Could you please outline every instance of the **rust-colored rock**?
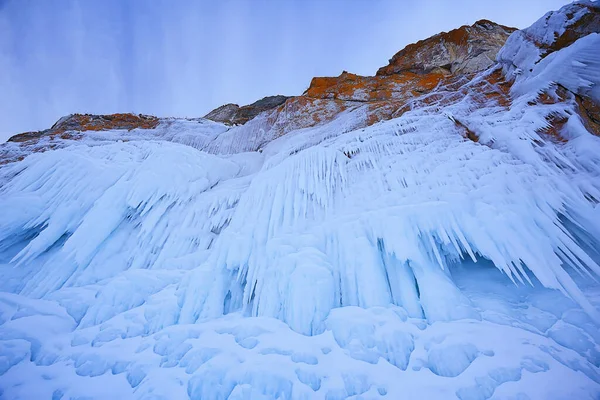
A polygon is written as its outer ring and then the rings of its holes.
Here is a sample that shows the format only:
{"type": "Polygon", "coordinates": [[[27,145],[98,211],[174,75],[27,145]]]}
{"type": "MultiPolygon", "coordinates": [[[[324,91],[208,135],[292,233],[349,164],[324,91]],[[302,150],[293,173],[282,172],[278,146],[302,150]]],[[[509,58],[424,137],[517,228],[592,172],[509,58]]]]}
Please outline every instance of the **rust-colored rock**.
{"type": "MultiPolygon", "coordinates": [[[[230,125],[243,125],[251,121],[247,129],[252,132],[267,132],[265,142],[299,129],[313,127],[328,123],[346,113],[352,113],[352,118],[340,122],[343,130],[357,129],[400,116],[410,110],[420,109],[435,113],[452,104],[463,102],[473,109],[485,108],[491,113],[507,111],[512,103],[510,91],[513,80],[507,81],[500,64],[494,67],[496,55],[514,29],[482,19],[471,26],[464,26],[409,45],[395,55],[387,66],[380,68],[375,76],[359,76],[345,71],[337,77],[313,77],[308,89],[300,96],[269,96],[249,105],[226,104],[208,113],[204,118],[230,125]]],[[[29,132],[14,136],[9,141],[14,142],[3,151],[12,151],[10,156],[3,155],[0,147],[0,164],[17,160],[22,153],[11,149],[18,147],[31,152],[52,149],[60,139],[78,139],[84,131],[116,129],[155,128],[160,122],[159,118],[133,114],[95,115],[76,114],[61,119],[50,129],[39,132],[29,132]]],[[[548,106],[547,125],[537,133],[558,143],[567,140],[560,134],[569,114],[578,113],[587,130],[600,136],[600,105],[584,93],[572,93],[561,87],[542,93],[528,105],[533,107],[548,106]],[[569,112],[561,113],[552,111],[557,103],[564,103],[569,112]]],[[[542,49],[542,56],[566,46],[591,32],[600,31],[600,8],[587,4],[573,4],[574,12],[564,30],[542,43],[542,39],[525,30],[518,33],[526,36],[526,40],[542,49]]],[[[479,125],[448,115],[466,139],[476,142],[480,140],[479,125]]]]}
{"type": "Polygon", "coordinates": [[[44,136],[51,136],[60,135],[61,138],[71,138],[73,132],[95,131],[121,129],[131,130],[136,128],[147,129],[155,128],[159,123],[158,117],[143,115],[141,114],[137,115],[129,113],[119,113],[108,115],[74,114],[62,118],[58,121],[49,129],[43,131],[33,132],[28,132],[16,135],[8,139],[9,142],[24,142],[37,139],[44,136]]]}
{"type": "Polygon", "coordinates": [[[10,137],[7,143],[0,145],[0,165],[18,161],[24,158],[26,154],[46,151],[64,147],[68,142],[81,139],[87,131],[121,130],[144,129],[153,129],[159,125],[160,119],[154,116],[138,115],[127,113],[106,115],[74,114],[59,119],[51,128],[41,131],[23,133],[10,137]]]}
{"type": "MultiPolygon", "coordinates": [[[[252,119],[261,112],[270,111],[274,112],[269,118],[269,125],[279,126],[282,132],[311,126],[331,120],[336,115],[331,111],[339,112],[366,102],[366,111],[365,126],[387,119],[397,117],[407,110],[407,102],[428,93],[452,81],[449,77],[468,74],[485,69],[493,63],[496,53],[514,29],[485,20],[481,20],[472,25],[441,33],[432,37],[408,46],[394,56],[389,65],[380,69],[375,76],[361,76],[344,71],[339,77],[317,77],[313,78],[308,89],[300,96],[289,98],[282,96],[268,97],[250,105],[241,107],[235,104],[227,104],[208,113],[205,118],[230,125],[243,124],[252,119]],[[278,113],[286,113],[284,119],[291,125],[284,128],[278,113]],[[330,100],[317,102],[313,100],[330,100]]],[[[496,82],[486,86],[483,96],[493,98],[506,106],[509,102],[506,89],[498,89],[496,82]]],[[[458,91],[451,101],[456,101],[461,97],[458,91]]],[[[436,101],[433,97],[425,101],[436,101]]]]}
{"type": "Polygon", "coordinates": [[[596,136],[600,136],[600,104],[597,102],[595,102],[590,98],[586,96],[575,95],[575,99],[577,104],[577,111],[581,118],[584,125],[588,131],[596,135],[596,136]]]}
{"type": "Polygon", "coordinates": [[[487,20],[480,20],[470,26],[463,26],[448,32],[444,32],[413,44],[407,46],[402,50],[394,55],[387,66],[381,68],[377,71],[377,75],[385,76],[409,71],[421,74],[435,71],[448,74],[479,72],[489,67],[495,62],[496,55],[510,34],[517,29],[500,25],[487,20]]]}
{"type": "Polygon", "coordinates": [[[331,99],[366,102],[405,99],[405,98],[415,96],[431,91],[444,79],[445,75],[437,72],[433,72],[423,75],[407,72],[387,77],[379,76],[373,76],[369,77],[361,76],[344,71],[339,77],[317,77],[313,78],[309,87],[304,95],[314,98],[331,99]]]}

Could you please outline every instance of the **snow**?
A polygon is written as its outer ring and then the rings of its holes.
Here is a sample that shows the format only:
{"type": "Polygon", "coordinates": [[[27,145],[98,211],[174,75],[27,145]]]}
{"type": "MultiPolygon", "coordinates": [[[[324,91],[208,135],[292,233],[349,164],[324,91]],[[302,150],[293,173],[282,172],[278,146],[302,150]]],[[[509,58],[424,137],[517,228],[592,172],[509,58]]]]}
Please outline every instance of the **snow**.
{"type": "MultiPolygon", "coordinates": [[[[3,324],[3,356],[16,363],[0,379],[8,398],[28,397],[49,398],[58,390],[66,398],[90,395],[101,398],[120,396],[144,398],[239,398],[343,398],[350,396],[404,398],[487,398],[494,393],[500,397],[559,398],[592,398],[597,393],[599,377],[592,361],[545,335],[547,323],[540,318],[502,321],[516,316],[515,310],[529,316],[552,315],[535,304],[539,302],[554,311],[560,310],[553,329],[560,330],[565,326],[580,333],[569,340],[575,341],[597,335],[598,330],[582,331],[590,322],[575,304],[546,289],[507,286],[497,269],[489,265],[468,264],[456,270],[456,280],[474,305],[489,316],[482,321],[463,320],[426,324],[419,318],[409,318],[401,307],[394,306],[369,308],[345,307],[336,309],[328,316],[324,333],[308,336],[299,334],[277,319],[260,317],[250,318],[234,313],[199,324],[176,324],[149,335],[126,335],[145,319],[140,312],[127,313],[123,320],[112,320],[98,326],[77,329],[71,334],[51,336],[46,332],[30,329],[43,314],[26,315],[3,324]],[[109,341],[100,340],[103,332],[122,329],[122,333],[109,341]],[[33,355],[29,347],[44,337],[44,346],[33,355]],[[8,339],[10,331],[27,339],[8,339]],[[581,318],[574,326],[569,314],[581,318]],[[74,335],[80,335],[79,341],[73,342],[74,335]]],[[[73,325],[56,306],[50,307],[45,300],[29,300],[29,306],[46,307],[44,326],[54,325],[70,332],[73,325]]],[[[600,297],[596,286],[595,305],[600,297]]],[[[12,308],[27,306],[13,303],[12,308]]],[[[11,300],[3,297],[3,306],[11,300]]]]}
{"type": "Polygon", "coordinates": [[[562,51],[552,53],[531,68],[531,73],[522,75],[517,78],[517,82],[512,86],[512,91],[515,95],[520,96],[530,93],[537,93],[553,84],[558,84],[575,93],[582,93],[600,102],[600,90],[598,86],[600,82],[600,57],[598,50],[600,46],[600,33],[590,33],[562,51]]]}
{"type": "MultiPolygon", "coordinates": [[[[332,121],[282,134],[279,127],[290,120],[265,113],[244,125],[231,128],[204,120],[168,120],[154,130],[93,132],[78,141],[62,141],[54,151],[30,154],[23,160],[0,167],[0,398],[281,399],[325,398],[594,399],[600,395],[600,266],[600,205],[600,140],[587,131],[575,111],[573,97],[552,105],[534,102],[542,91],[553,94],[559,86],[594,97],[598,86],[598,34],[591,34],[540,60],[540,53],[522,33],[514,33],[498,58],[512,61],[503,73],[515,75],[510,108],[481,103],[471,88],[496,70],[485,71],[465,86],[467,94],[450,103],[424,103],[397,118],[360,129],[365,107],[349,108],[332,121]],[[560,133],[570,141],[556,144],[540,134],[550,114],[569,116],[560,133]],[[458,121],[479,135],[479,142],[467,140],[458,121]]],[[[535,24],[530,30],[540,38],[553,37],[569,10],[568,6],[543,25],[535,24]]]]}

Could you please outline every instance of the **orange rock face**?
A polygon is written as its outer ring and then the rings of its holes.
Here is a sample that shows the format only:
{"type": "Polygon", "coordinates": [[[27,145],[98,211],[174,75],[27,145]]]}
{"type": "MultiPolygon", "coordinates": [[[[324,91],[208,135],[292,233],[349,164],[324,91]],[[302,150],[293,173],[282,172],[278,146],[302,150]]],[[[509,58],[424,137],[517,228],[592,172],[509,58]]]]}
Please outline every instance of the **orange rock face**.
{"type": "Polygon", "coordinates": [[[33,132],[28,132],[16,135],[8,139],[9,142],[22,142],[37,139],[43,136],[52,136],[59,135],[63,138],[71,138],[71,132],[95,131],[121,129],[131,130],[136,128],[147,129],[155,128],[159,122],[159,118],[152,116],[141,115],[136,115],[128,113],[117,113],[119,114],[105,115],[76,114],[63,118],[56,123],[49,129],[43,131],[33,132]]]}
{"type": "Polygon", "coordinates": [[[470,73],[484,70],[493,64],[497,53],[511,33],[517,29],[504,26],[485,20],[481,20],[470,26],[463,26],[448,32],[444,32],[413,44],[409,45],[393,56],[388,65],[379,69],[377,75],[387,76],[407,71],[423,74],[435,71],[449,74],[464,73],[470,73]]]}
{"type": "Polygon", "coordinates": [[[441,73],[435,72],[423,75],[407,72],[387,77],[379,76],[365,77],[350,73],[344,71],[339,77],[315,77],[304,95],[312,98],[331,99],[366,102],[394,100],[399,100],[418,95],[431,91],[444,79],[445,75],[441,73]]]}
{"type": "MultiPolygon", "coordinates": [[[[272,130],[276,137],[297,129],[312,127],[332,121],[343,112],[361,108],[364,112],[358,113],[356,129],[398,116],[416,104],[446,103],[460,100],[462,93],[458,90],[465,81],[456,80],[456,76],[460,76],[488,65],[490,54],[495,53],[512,30],[488,21],[479,21],[472,26],[465,26],[410,45],[395,55],[388,66],[380,69],[376,76],[361,76],[346,72],[337,77],[314,77],[304,95],[294,97],[270,96],[243,107],[233,104],[224,105],[208,113],[205,118],[231,125],[245,124],[261,113],[266,113],[267,117],[263,128],[272,130]],[[437,90],[441,90],[445,94],[425,96],[437,90]],[[440,53],[449,53],[449,58],[440,58],[440,53]]],[[[152,129],[161,121],[156,117],[128,114],[100,115],[75,114],[59,120],[51,129],[38,132],[29,132],[14,136],[8,140],[14,142],[33,143],[44,137],[68,139],[81,138],[81,132],[120,129],[130,130],[135,128],[152,129]]],[[[506,103],[506,94],[493,83],[483,88],[482,101],[486,101],[490,98],[506,103]]]]}
{"type": "MultiPolygon", "coordinates": [[[[294,129],[309,127],[330,121],[340,112],[364,103],[365,111],[364,126],[401,115],[410,100],[431,92],[453,80],[453,74],[461,76],[485,69],[492,64],[497,52],[514,29],[502,26],[482,19],[471,26],[465,26],[410,45],[395,55],[388,66],[381,68],[375,76],[361,76],[344,71],[339,77],[314,77],[309,87],[302,96],[288,98],[285,103],[276,108],[270,118],[271,123],[282,134],[294,129]],[[287,126],[280,122],[286,120],[287,126]]],[[[221,122],[232,123],[243,108],[230,104],[217,108],[205,117],[221,122]]],[[[508,103],[506,90],[498,89],[492,82],[483,96],[493,97],[504,104],[508,103]]],[[[238,119],[236,123],[245,123],[254,116],[242,120],[238,119]]]]}
{"type": "MultiPolygon", "coordinates": [[[[512,102],[510,91],[513,81],[507,81],[500,67],[494,67],[496,55],[514,29],[481,19],[471,26],[464,26],[409,45],[392,57],[388,65],[380,68],[375,76],[359,76],[345,71],[337,77],[313,77],[308,89],[299,97],[270,96],[243,107],[229,103],[208,113],[204,118],[230,125],[244,125],[261,115],[248,129],[269,133],[268,138],[275,138],[299,129],[313,127],[328,123],[347,112],[353,113],[352,124],[343,129],[357,129],[400,116],[407,111],[426,107],[433,112],[438,112],[446,106],[467,100],[470,108],[490,108],[492,112],[509,110],[512,102]]],[[[52,128],[39,132],[29,132],[14,136],[8,141],[23,144],[34,152],[53,148],[56,139],[77,139],[82,136],[82,132],[121,129],[154,129],[161,121],[156,117],[128,114],[100,115],[74,114],[58,121],[52,128]],[[47,137],[51,141],[39,141],[47,137]]],[[[560,89],[541,94],[531,106],[548,105],[569,102],[588,130],[600,136],[600,105],[584,95],[571,93],[560,89]]],[[[596,8],[582,17],[573,18],[573,22],[550,43],[535,43],[546,55],[570,44],[591,32],[600,31],[600,11],[596,8]]],[[[562,127],[567,121],[566,117],[549,113],[547,119],[549,125],[538,133],[560,142],[565,140],[560,134],[562,127]]],[[[478,127],[474,127],[454,116],[448,116],[468,140],[479,141],[478,127]]],[[[0,149],[0,163],[13,161],[22,156],[14,152],[9,161],[4,160],[0,149]]],[[[587,8],[592,6],[583,4],[573,6],[587,8]]]]}

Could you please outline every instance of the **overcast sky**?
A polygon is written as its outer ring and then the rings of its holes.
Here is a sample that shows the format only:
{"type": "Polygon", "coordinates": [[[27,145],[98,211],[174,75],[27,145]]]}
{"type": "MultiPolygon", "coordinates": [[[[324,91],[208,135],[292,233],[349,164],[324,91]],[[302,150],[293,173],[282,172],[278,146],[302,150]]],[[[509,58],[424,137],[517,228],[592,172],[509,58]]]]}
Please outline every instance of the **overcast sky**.
{"type": "Polygon", "coordinates": [[[293,95],[303,93],[313,76],[334,76],[345,70],[364,75],[372,75],[395,53],[409,43],[485,18],[506,25],[524,28],[548,12],[569,2],[564,0],[388,0],[290,0],[224,0],[218,1],[158,0],[0,0],[0,143],[17,132],[46,129],[61,116],[72,113],[101,113],[130,112],[169,116],[201,116],[223,103],[247,104],[265,96],[276,94],[293,95]]]}

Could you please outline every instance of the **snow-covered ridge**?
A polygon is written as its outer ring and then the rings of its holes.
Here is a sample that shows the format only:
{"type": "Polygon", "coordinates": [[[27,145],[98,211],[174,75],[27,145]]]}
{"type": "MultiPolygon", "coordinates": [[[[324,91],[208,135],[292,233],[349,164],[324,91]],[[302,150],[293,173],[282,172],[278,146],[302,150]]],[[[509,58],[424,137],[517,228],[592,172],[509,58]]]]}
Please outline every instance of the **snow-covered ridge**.
{"type": "Polygon", "coordinates": [[[600,394],[600,266],[600,139],[592,133],[587,105],[597,104],[600,73],[598,32],[586,34],[564,47],[542,53],[539,38],[560,36],[572,25],[564,23],[596,11],[595,3],[587,2],[564,7],[530,29],[513,33],[498,56],[499,64],[477,74],[444,78],[430,92],[373,103],[346,103],[337,99],[294,98],[238,127],[202,120],[164,119],[150,129],[88,131],[63,138],[50,136],[26,144],[3,144],[3,154],[28,156],[0,168],[0,398],[190,398],[194,399],[323,398],[594,399],[600,394]],[[387,117],[375,124],[370,117],[378,112],[387,117]]]}

